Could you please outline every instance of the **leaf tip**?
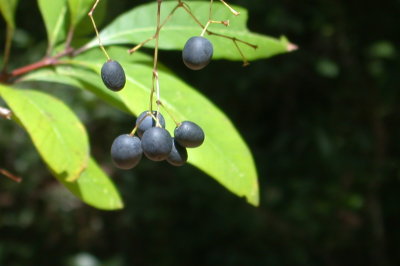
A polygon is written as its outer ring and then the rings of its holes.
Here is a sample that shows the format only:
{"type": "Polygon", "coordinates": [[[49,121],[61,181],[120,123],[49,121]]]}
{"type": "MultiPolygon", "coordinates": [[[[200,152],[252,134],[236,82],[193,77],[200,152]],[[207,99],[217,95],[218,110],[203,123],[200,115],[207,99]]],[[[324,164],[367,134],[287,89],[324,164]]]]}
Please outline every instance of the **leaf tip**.
{"type": "Polygon", "coordinates": [[[299,48],[296,44],[290,43],[288,43],[287,46],[287,51],[290,52],[298,50],[299,48]]]}

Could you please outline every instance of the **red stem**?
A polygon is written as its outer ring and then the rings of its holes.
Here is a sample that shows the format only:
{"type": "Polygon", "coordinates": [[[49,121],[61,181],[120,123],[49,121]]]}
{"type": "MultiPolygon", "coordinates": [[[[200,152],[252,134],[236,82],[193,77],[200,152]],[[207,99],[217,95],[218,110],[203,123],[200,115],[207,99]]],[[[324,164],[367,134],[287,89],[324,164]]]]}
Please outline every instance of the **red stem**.
{"type": "Polygon", "coordinates": [[[73,48],[68,47],[70,48],[68,48],[62,52],[52,57],[47,57],[39,61],[32,64],[30,64],[14,70],[10,73],[9,77],[14,77],[19,76],[32,71],[38,69],[48,66],[57,64],[58,63],[58,59],[62,57],[72,53],[73,52],[73,48]]]}

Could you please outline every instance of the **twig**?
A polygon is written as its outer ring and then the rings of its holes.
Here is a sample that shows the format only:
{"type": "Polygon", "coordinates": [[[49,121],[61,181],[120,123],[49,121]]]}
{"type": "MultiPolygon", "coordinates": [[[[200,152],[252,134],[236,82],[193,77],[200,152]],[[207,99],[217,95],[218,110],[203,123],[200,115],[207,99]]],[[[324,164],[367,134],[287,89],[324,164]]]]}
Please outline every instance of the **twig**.
{"type": "Polygon", "coordinates": [[[13,174],[8,171],[4,169],[1,169],[0,167],[0,174],[1,174],[6,177],[18,183],[20,183],[22,180],[22,178],[13,174]]]}

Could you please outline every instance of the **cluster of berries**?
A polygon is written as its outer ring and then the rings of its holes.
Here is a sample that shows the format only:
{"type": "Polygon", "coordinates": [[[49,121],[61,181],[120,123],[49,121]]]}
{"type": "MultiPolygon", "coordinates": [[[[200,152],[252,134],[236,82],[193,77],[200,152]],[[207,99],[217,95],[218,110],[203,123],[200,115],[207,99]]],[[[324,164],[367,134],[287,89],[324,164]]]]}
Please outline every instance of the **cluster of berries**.
{"type": "Polygon", "coordinates": [[[136,130],[138,137],[131,134],[124,134],[117,137],[114,141],[111,147],[111,157],[116,167],[123,169],[130,169],[136,166],[140,161],[144,152],[147,158],[153,161],[161,161],[165,160],[175,166],[182,166],[187,160],[188,156],[186,148],[192,148],[200,146],[203,142],[205,137],[203,130],[195,123],[188,121],[184,121],[177,126],[174,131],[174,138],[170,134],[165,128],[165,120],[161,113],[154,111],[153,112],[145,111],[139,115],[136,121],[136,130]]]}
{"type": "MultiPolygon", "coordinates": [[[[187,160],[188,155],[186,148],[192,148],[200,146],[204,140],[204,132],[198,125],[190,121],[185,121],[177,125],[174,131],[174,138],[165,128],[165,120],[161,113],[154,111],[145,111],[136,119],[136,125],[137,137],[132,134],[124,134],[117,137],[114,141],[111,148],[111,156],[114,163],[118,168],[125,169],[130,169],[136,166],[140,162],[143,152],[148,159],[155,161],[161,161],[166,160],[171,164],[177,166],[183,165],[187,160]]],[[[213,53],[213,47],[210,41],[200,36],[196,36],[189,39],[185,45],[182,54],[182,58],[185,65],[192,70],[199,70],[208,65],[211,60],[213,53]]],[[[120,91],[125,86],[126,80],[125,72],[120,64],[114,60],[109,60],[102,66],[101,73],[102,80],[106,87],[113,91],[120,91]]]]}
{"type": "MultiPolygon", "coordinates": [[[[209,64],[211,60],[213,53],[213,46],[211,42],[207,39],[203,37],[199,36],[194,36],[189,39],[186,43],[183,49],[182,54],[182,58],[185,65],[189,68],[193,70],[199,70],[203,68],[209,64]]],[[[101,75],[103,82],[106,86],[108,88],[113,91],[120,91],[125,85],[126,81],[126,77],[124,71],[122,67],[117,61],[113,60],[108,60],[103,66],[101,70],[101,75]]]]}

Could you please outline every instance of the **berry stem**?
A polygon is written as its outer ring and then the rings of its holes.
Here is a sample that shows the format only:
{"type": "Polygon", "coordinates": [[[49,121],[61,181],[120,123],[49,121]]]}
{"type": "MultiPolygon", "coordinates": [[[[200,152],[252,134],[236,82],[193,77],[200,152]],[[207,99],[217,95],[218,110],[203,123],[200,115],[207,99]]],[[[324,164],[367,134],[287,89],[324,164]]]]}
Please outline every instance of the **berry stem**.
{"type": "MultiPolygon", "coordinates": [[[[160,98],[160,90],[158,72],[158,65],[159,35],[161,27],[160,21],[161,13],[161,5],[163,0],[157,0],[157,20],[155,38],[155,45],[154,52],[153,67],[152,86],[150,96],[149,111],[152,112],[153,108],[153,97],[156,89],[157,96],[157,100],[161,99],[160,98]]],[[[157,122],[158,124],[158,119],[157,122]]]]}
{"type": "MultiPolygon", "coordinates": [[[[172,10],[168,15],[163,21],[160,26],[160,30],[171,18],[175,12],[178,8],[183,6],[184,4],[183,2],[179,1],[178,2],[178,3],[172,10]]],[[[150,41],[154,40],[156,37],[156,35],[152,35],[154,36],[150,37],[129,50],[127,51],[131,54],[135,52],[145,45],[147,43],[150,41]]]]}
{"type": "Polygon", "coordinates": [[[158,106],[161,106],[166,112],[169,116],[174,122],[177,125],[175,126],[179,126],[180,123],[178,122],[177,121],[175,118],[171,113],[165,106],[162,102],[163,101],[159,100],[157,102],[158,106]]]}
{"type": "Polygon", "coordinates": [[[101,49],[107,58],[108,61],[111,60],[111,59],[103,45],[100,37],[99,32],[98,30],[94,19],[93,16],[94,11],[98,4],[100,0],[96,0],[96,1],[92,8],[88,14],[88,15],[90,18],[93,26],[96,33],[97,38],[99,43],[99,45],[101,49]]]}
{"type": "Polygon", "coordinates": [[[9,61],[11,48],[12,42],[12,38],[14,34],[14,28],[9,26],[7,26],[6,31],[6,36],[4,53],[3,62],[3,67],[1,72],[5,73],[7,70],[8,63],[9,61]]]}
{"type": "Polygon", "coordinates": [[[229,5],[224,1],[222,0],[220,0],[231,12],[232,13],[236,16],[240,15],[240,12],[239,12],[235,10],[229,5]]]}

